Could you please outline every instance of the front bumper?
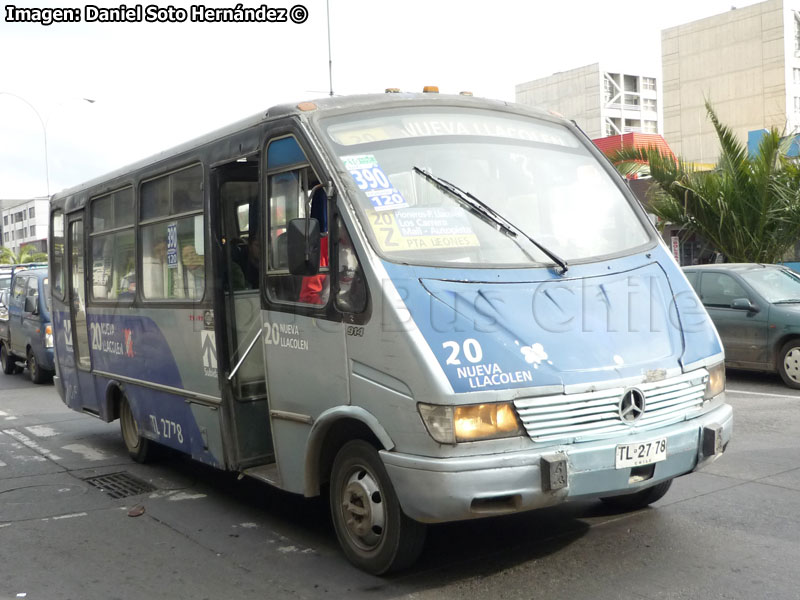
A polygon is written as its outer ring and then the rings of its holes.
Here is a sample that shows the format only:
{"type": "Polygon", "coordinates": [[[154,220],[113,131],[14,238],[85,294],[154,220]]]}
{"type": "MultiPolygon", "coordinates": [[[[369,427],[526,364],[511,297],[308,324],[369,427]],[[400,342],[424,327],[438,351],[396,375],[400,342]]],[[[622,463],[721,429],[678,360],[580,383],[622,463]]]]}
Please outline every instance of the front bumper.
{"type": "Polygon", "coordinates": [[[731,405],[723,404],[697,418],[627,437],[565,445],[548,446],[538,449],[487,455],[441,459],[384,451],[380,453],[404,512],[413,519],[428,523],[454,521],[524,511],[557,504],[569,500],[631,493],[669,479],[700,469],[720,456],[731,439],[733,423],[731,405]],[[655,464],[651,476],[644,480],[632,475],[630,468],[615,469],[616,447],[618,443],[629,444],[667,437],[667,459],[655,464]]]}

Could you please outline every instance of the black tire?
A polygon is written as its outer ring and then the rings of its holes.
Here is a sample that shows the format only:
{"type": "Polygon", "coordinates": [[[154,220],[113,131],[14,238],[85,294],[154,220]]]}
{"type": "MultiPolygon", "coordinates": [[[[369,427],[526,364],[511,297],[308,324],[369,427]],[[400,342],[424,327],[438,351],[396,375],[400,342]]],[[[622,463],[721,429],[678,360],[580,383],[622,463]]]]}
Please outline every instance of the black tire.
{"type": "Polygon", "coordinates": [[[424,545],[426,534],[426,526],[406,516],[403,512],[384,466],[373,446],[362,440],[353,440],[344,445],[337,454],[331,471],[330,494],[330,505],[333,523],[340,544],[345,554],[352,563],[363,570],[376,575],[397,571],[409,566],[417,559],[424,545]]]}
{"type": "Polygon", "coordinates": [[[800,339],[792,339],[785,343],[781,348],[777,357],[777,370],[785,384],[789,387],[796,389],[800,389],[800,339]]]}
{"type": "Polygon", "coordinates": [[[602,501],[613,508],[627,511],[636,510],[647,506],[659,500],[667,493],[671,486],[673,479],[669,479],[653,486],[639,491],[635,493],[601,498],[602,501]]]}
{"type": "Polygon", "coordinates": [[[42,369],[34,353],[29,348],[27,355],[27,364],[31,381],[35,384],[41,384],[47,382],[49,379],[49,372],[42,369]]]}
{"type": "Polygon", "coordinates": [[[9,375],[13,374],[17,372],[17,368],[13,358],[10,357],[8,351],[5,346],[5,344],[0,344],[0,366],[4,374],[9,375]]]}
{"type": "Polygon", "coordinates": [[[133,460],[140,463],[144,463],[153,459],[155,455],[154,444],[146,438],[140,435],[138,426],[132,412],[127,398],[124,395],[120,401],[120,428],[123,441],[129,454],[133,460]]]}

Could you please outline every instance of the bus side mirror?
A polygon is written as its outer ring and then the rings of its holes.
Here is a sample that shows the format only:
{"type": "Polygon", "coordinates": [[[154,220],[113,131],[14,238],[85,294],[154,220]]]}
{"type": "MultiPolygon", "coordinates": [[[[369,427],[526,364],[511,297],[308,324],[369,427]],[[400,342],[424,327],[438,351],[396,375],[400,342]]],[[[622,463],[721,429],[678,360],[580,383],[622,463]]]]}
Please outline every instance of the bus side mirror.
{"type": "Polygon", "coordinates": [[[321,238],[319,222],[316,218],[297,218],[289,221],[287,230],[288,262],[289,271],[293,275],[302,275],[306,276],[318,274],[320,263],[320,250],[321,238]],[[305,234],[308,225],[308,235],[305,234]]]}

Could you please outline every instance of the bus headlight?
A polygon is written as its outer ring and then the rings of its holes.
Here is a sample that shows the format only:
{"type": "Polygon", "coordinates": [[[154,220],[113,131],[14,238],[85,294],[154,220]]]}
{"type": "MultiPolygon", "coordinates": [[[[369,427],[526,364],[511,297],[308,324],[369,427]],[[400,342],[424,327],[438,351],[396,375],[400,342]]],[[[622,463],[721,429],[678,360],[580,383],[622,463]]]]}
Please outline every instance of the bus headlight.
{"type": "Polygon", "coordinates": [[[709,374],[704,395],[704,400],[710,400],[724,391],[726,383],[726,375],[724,362],[721,362],[713,366],[707,368],[709,374]]]}
{"type": "Polygon", "coordinates": [[[54,344],[53,338],[52,327],[51,325],[47,325],[45,329],[45,348],[52,348],[54,344]]]}
{"type": "Polygon", "coordinates": [[[417,406],[429,433],[437,442],[448,444],[511,437],[522,435],[522,427],[511,403],[491,403],[474,405],[454,406],[431,405],[421,403],[417,406]]]}

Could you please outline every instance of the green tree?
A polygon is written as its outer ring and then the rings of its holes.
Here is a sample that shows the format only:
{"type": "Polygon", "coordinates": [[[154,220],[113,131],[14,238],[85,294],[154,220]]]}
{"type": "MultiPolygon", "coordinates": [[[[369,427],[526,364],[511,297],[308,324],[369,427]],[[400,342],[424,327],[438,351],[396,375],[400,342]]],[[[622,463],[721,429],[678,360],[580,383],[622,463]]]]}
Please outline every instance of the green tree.
{"type": "Polygon", "coordinates": [[[37,252],[33,246],[29,245],[21,246],[19,253],[14,253],[9,247],[0,247],[0,264],[24,264],[34,262],[47,262],[47,254],[42,252],[37,252]]]}
{"type": "Polygon", "coordinates": [[[609,158],[623,175],[639,174],[649,175],[656,184],[650,190],[650,210],[666,222],[680,226],[687,234],[695,233],[702,237],[731,262],[778,262],[800,238],[800,166],[787,156],[792,138],[784,139],[775,127],[765,134],[755,155],[751,156],[729,128],[720,122],[710,103],[706,100],[705,107],[720,142],[720,156],[714,169],[706,171],[696,170],[685,161],[665,154],[655,148],[623,148],[609,154],[609,158]]]}

